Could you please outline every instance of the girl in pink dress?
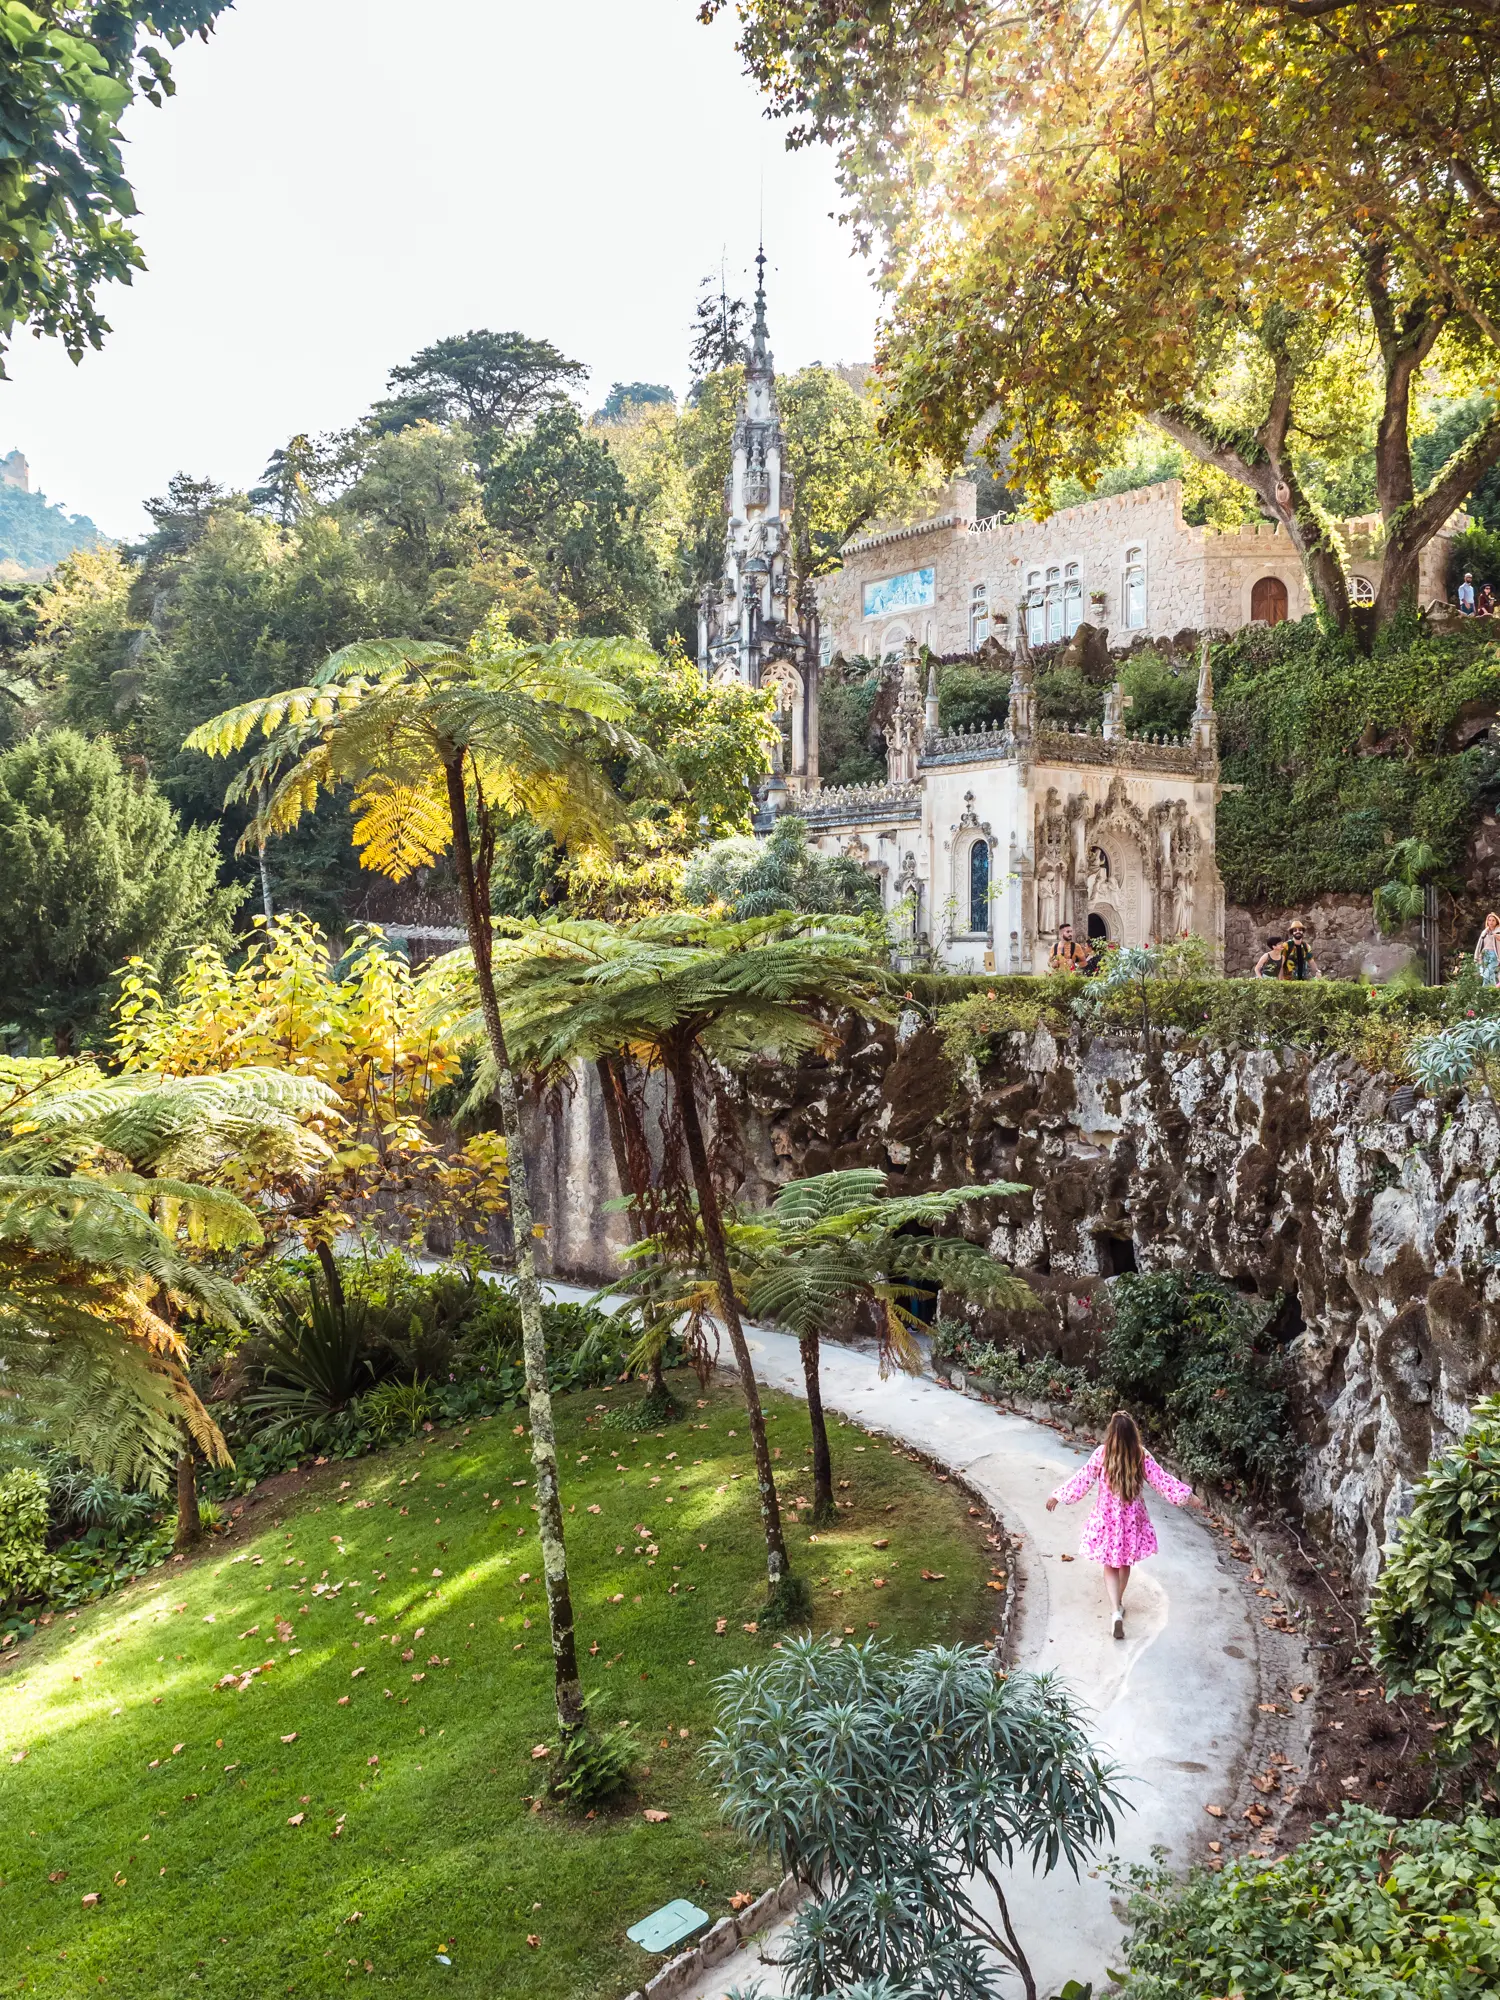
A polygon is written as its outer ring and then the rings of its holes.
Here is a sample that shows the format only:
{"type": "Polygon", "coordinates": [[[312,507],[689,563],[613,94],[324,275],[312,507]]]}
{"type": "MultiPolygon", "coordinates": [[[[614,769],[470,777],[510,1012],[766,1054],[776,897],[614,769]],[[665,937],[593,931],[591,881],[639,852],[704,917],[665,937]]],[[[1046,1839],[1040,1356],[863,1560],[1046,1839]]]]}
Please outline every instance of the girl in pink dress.
{"type": "Polygon", "coordinates": [[[1124,1638],[1123,1599],[1133,1564],[1157,1552],[1158,1546],[1144,1497],[1144,1483],[1148,1482],[1173,1505],[1200,1504],[1189,1485],[1166,1473],[1144,1449],[1137,1426],[1130,1414],[1119,1410],[1111,1417],[1103,1442],[1086,1463],[1045,1502],[1049,1513],[1061,1502],[1073,1505],[1098,1482],[1099,1495],[1083,1532],[1080,1552],[1103,1566],[1108,1594],[1113,1608],[1113,1638],[1124,1638]]]}

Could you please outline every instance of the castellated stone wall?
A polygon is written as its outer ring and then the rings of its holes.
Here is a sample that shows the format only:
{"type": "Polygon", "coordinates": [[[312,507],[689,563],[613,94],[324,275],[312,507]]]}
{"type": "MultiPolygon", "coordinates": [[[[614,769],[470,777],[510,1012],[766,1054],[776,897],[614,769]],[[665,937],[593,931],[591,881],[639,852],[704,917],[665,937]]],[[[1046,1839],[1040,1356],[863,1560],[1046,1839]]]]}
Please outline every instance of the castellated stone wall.
{"type": "MultiPolygon", "coordinates": [[[[1078,1362],[1090,1353],[1107,1276],[1124,1268],[1208,1270],[1263,1298],[1284,1297],[1275,1332],[1290,1349],[1301,1454],[1298,1500],[1309,1523],[1366,1582],[1429,1457],[1462,1433],[1471,1403],[1500,1384],[1500,1109],[1478,1098],[1433,1103],[1340,1059],[1291,1050],[1195,1048],[1174,1031],[1149,1059],[1138,1037],[1117,1033],[1061,1042],[1045,1031],[1008,1036],[992,1060],[956,1074],[930,1027],[906,1035],[848,1020],[831,1051],[788,1069],[765,1066],[743,1085],[744,1193],[759,1201],[788,1178],[838,1167],[878,1164],[905,1190],[1008,1177],[1032,1191],[968,1216],[966,1227],[1025,1273],[1043,1305],[1027,1315],[977,1315],[993,1337],[1078,1362]]],[[[554,1269],[600,1279],[612,1270],[621,1218],[599,1212],[609,1161],[591,1075],[562,1115],[561,1158],[537,1162],[536,1193],[554,1269]]]]}
{"type": "MultiPolygon", "coordinates": [[[[1016,612],[1032,571],[1079,566],[1081,618],[1108,628],[1117,646],[1141,632],[1164,639],[1185,631],[1236,630],[1251,622],[1253,589],[1262,579],[1275,578],[1285,589],[1287,617],[1298,620],[1313,608],[1299,557],[1282,527],[1265,521],[1226,531],[1183,522],[1180,483],[1173,480],[1060,510],[1044,521],[976,521],[971,483],[954,482],[952,511],[934,522],[865,537],[846,546],[842,568],[817,584],[821,633],[834,654],[882,658],[898,654],[909,637],[943,655],[970,650],[970,612],[975,584],[984,584],[992,619],[1002,612],[1010,623],[991,628],[1007,644],[1013,643],[1016,612]],[[933,569],[933,603],[865,617],[865,586],[927,569],[933,569]],[[1126,609],[1127,559],[1144,570],[1145,622],[1132,631],[1126,609]]],[[[1418,595],[1424,603],[1443,596],[1449,538],[1467,522],[1457,515],[1422,554],[1418,595]]],[[[1379,581],[1369,522],[1347,525],[1353,575],[1379,581]]]]}

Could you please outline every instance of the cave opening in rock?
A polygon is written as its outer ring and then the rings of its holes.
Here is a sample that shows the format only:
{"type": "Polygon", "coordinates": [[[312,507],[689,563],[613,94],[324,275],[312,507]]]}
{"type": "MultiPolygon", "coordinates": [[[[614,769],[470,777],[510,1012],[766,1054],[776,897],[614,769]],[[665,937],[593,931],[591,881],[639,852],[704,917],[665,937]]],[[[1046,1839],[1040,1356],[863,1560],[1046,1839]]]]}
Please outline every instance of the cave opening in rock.
{"type": "Polygon", "coordinates": [[[1134,1242],[1130,1237],[1101,1232],[1096,1232],[1094,1238],[1099,1269],[1104,1277],[1114,1277],[1137,1272],[1139,1268],[1134,1242]]]}

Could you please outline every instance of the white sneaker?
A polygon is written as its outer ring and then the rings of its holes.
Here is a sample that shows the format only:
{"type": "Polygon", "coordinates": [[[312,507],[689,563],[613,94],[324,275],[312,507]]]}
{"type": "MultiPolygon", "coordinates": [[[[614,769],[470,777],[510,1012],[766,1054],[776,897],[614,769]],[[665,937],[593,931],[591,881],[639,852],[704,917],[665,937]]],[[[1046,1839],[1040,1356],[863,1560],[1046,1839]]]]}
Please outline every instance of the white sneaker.
{"type": "Polygon", "coordinates": [[[1123,1640],[1125,1635],[1123,1612],[1117,1612],[1114,1617],[1113,1624],[1113,1638],[1117,1641],[1123,1640]]]}

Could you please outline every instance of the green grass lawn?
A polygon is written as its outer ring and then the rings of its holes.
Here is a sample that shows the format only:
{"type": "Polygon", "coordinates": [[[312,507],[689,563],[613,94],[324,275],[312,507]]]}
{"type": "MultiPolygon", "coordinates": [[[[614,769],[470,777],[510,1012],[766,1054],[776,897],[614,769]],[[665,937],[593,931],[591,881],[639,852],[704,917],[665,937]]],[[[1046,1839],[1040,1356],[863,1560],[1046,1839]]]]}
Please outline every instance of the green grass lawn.
{"type": "MultiPolygon", "coordinates": [[[[558,1417],[574,1596],[585,1675],[601,1723],[630,1718],[641,1750],[635,1792],[591,1820],[539,1804],[549,1763],[532,1752],[555,1741],[549,1646],[524,1431],[502,1416],[355,1464],[328,1465],[259,1495],[202,1558],[176,1564],[37,1635],[0,1673],[0,1974],[11,1992],[262,2000],[395,1981],[406,1994],[606,2000],[643,1983],[660,1964],[625,1939],[626,1926],[680,1894],[719,1917],[733,1892],[764,1888],[772,1872],[721,1826],[697,1756],[712,1718],[714,1677],[775,1643],[753,1627],[765,1573],[746,1420],[733,1392],[682,1376],[688,1420],[639,1437],[602,1426],[599,1412],[634,1389],[560,1399],[558,1417]]],[[[803,1520],[790,1534],[795,1564],[815,1583],[817,1629],[881,1635],[899,1646],[988,1635],[993,1620],[983,1528],[960,1491],[896,1449],[841,1425],[833,1436],[847,1514],[820,1533],[803,1520]]],[[[766,1404],[788,1504],[806,1494],[804,1406],[773,1395],[766,1404]]]]}

